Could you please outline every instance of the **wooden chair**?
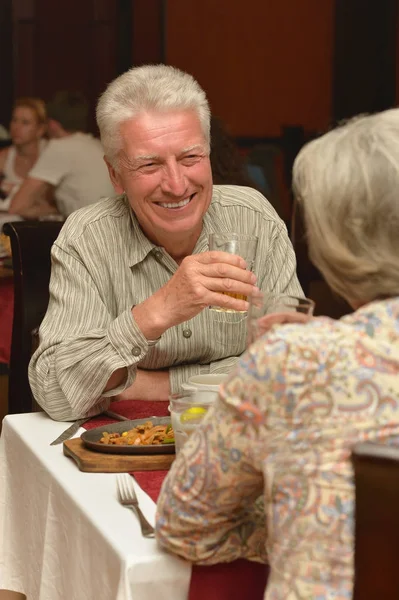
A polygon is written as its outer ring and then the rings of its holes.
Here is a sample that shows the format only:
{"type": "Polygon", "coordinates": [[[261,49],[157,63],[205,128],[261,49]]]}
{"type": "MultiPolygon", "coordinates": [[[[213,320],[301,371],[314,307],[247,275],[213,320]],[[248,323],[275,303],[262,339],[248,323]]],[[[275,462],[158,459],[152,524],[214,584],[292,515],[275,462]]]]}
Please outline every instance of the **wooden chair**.
{"type": "Polygon", "coordinates": [[[10,237],[14,278],[14,311],[9,376],[8,413],[32,412],[33,398],[28,379],[28,366],[32,352],[32,334],[39,326],[45,314],[49,298],[49,283],[51,268],[50,250],[61,229],[63,222],[55,221],[23,221],[6,223],[3,228],[4,233],[10,237]]]}
{"type": "Polygon", "coordinates": [[[352,455],[354,469],[356,502],[355,515],[355,582],[353,600],[397,600],[399,596],[399,448],[369,443],[355,445],[352,455]]]}

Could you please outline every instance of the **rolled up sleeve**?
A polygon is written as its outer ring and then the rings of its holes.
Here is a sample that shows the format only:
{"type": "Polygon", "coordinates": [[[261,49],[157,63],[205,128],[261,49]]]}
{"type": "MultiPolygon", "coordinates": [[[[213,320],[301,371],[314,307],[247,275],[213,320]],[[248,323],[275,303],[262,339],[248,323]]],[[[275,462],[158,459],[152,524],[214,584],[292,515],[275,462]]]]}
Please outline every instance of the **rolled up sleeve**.
{"type": "Polygon", "coordinates": [[[41,342],[29,365],[29,377],[32,390],[38,404],[55,420],[70,420],[99,413],[109,405],[109,397],[118,393],[133,383],[136,373],[137,364],[148,352],[148,343],[135,322],[130,310],[125,311],[114,319],[110,315],[86,267],[75,257],[55,244],[52,251],[52,270],[49,306],[39,332],[41,342]],[[117,389],[102,393],[112,373],[121,368],[127,368],[127,378],[117,389]]]}

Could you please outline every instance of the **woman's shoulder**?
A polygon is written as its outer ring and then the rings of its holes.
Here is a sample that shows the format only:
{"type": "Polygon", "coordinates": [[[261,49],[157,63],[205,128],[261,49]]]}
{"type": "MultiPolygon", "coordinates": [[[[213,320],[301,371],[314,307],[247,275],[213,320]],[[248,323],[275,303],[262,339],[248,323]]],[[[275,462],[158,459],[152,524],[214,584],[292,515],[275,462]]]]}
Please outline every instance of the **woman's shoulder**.
{"type": "Polygon", "coordinates": [[[275,378],[295,376],[306,381],[306,373],[329,372],[337,369],[347,374],[357,369],[359,361],[359,348],[367,348],[368,352],[382,356],[393,355],[392,340],[399,340],[399,335],[396,331],[399,323],[399,306],[397,314],[393,314],[392,301],[385,311],[377,305],[367,307],[338,320],[327,317],[316,317],[305,324],[286,324],[274,327],[251,347],[249,360],[256,371],[261,370],[266,367],[275,378]]]}
{"type": "Polygon", "coordinates": [[[347,335],[352,329],[351,323],[335,319],[325,316],[316,316],[306,323],[286,323],[282,325],[274,327],[271,334],[276,340],[296,341],[300,341],[304,344],[309,343],[309,344],[316,343],[323,339],[328,341],[342,335],[347,335]]]}
{"type": "Polygon", "coordinates": [[[316,317],[305,324],[286,324],[273,327],[267,334],[253,345],[250,350],[251,357],[256,359],[256,368],[260,368],[265,364],[270,371],[285,372],[293,366],[298,365],[302,373],[307,369],[313,370],[315,365],[330,361],[327,357],[335,356],[338,348],[348,358],[352,356],[357,342],[362,335],[350,323],[325,317],[316,317]]]}

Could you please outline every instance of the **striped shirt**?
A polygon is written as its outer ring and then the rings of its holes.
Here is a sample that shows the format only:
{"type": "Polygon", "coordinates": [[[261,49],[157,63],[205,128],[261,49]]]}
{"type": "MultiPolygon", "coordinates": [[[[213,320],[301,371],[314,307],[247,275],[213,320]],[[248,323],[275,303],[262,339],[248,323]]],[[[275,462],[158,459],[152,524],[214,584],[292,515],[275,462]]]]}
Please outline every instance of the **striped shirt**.
{"type": "MultiPolygon", "coordinates": [[[[29,368],[30,383],[36,400],[51,417],[58,420],[69,420],[96,414],[107,408],[111,398],[133,383],[137,367],[148,370],[169,369],[171,393],[176,393],[190,376],[202,373],[228,373],[245,349],[246,321],[242,313],[219,312],[206,309],[190,320],[167,330],[157,345],[151,347],[134,320],[131,309],[149,297],[168,281],[179,267],[165,250],[149,241],[142,231],[126,197],[122,196],[102,201],[77,211],[69,217],[52,249],[52,270],[48,310],[40,328],[40,346],[33,356],[29,368]],[[102,393],[113,371],[127,367],[127,378],[120,387],[102,393]]],[[[250,188],[231,186],[214,186],[212,201],[203,219],[203,228],[193,253],[208,251],[208,235],[213,232],[236,232],[257,235],[259,239],[257,254],[253,270],[257,276],[257,284],[262,290],[295,295],[303,295],[296,276],[296,260],[285,226],[267,200],[258,192],[250,188]]]]}

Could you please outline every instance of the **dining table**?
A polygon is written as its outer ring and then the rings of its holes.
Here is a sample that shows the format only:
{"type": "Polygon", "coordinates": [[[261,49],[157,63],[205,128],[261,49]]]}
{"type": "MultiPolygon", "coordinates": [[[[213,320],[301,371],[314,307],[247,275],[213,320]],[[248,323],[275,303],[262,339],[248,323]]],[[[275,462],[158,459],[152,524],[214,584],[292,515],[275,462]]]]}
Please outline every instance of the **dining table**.
{"type": "MultiPolygon", "coordinates": [[[[0,590],[9,590],[7,599],[25,597],[29,600],[177,600],[262,600],[269,570],[266,565],[245,560],[206,566],[194,565],[161,549],[156,540],[143,537],[135,514],[117,501],[116,473],[82,472],[72,459],[63,454],[63,445],[49,445],[70,423],[54,421],[43,412],[9,415],[4,418],[0,440],[0,590]]],[[[167,471],[135,471],[132,479],[142,511],[151,524],[155,523],[156,501],[167,471]]],[[[111,403],[110,409],[131,419],[168,415],[168,403],[124,400],[111,403]]],[[[77,438],[87,429],[112,423],[112,419],[100,414],[86,423],[76,433],[77,438]]]]}

